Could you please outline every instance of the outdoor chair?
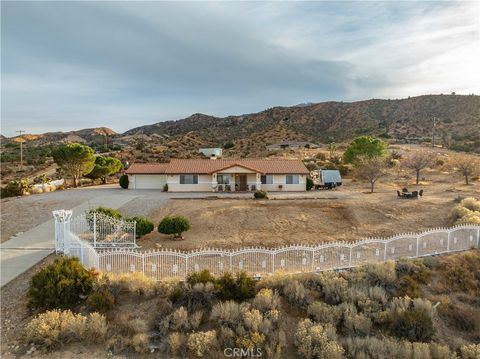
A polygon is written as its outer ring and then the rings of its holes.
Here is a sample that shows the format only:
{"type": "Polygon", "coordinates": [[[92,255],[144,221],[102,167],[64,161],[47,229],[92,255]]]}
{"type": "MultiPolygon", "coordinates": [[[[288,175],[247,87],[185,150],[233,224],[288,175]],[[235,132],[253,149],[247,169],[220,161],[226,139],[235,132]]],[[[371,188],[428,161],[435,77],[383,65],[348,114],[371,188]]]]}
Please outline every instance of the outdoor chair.
{"type": "Polygon", "coordinates": [[[422,197],[423,195],[423,190],[422,188],[419,192],[419,196],[422,197]]]}
{"type": "Polygon", "coordinates": [[[251,191],[254,191],[252,192],[256,191],[256,185],[251,185],[250,189],[251,187],[251,191]]]}
{"type": "Polygon", "coordinates": [[[403,193],[408,192],[408,189],[407,188],[403,188],[402,191],[403,193]]]}
{"type": "Polygon", "coordinates": [[[225,191],[227,192],[231,192],[231,186],[229,185],[225,185],[225,191]]]}
{"type": "Polygon", "coordinates": [[[419,192],[417,191],[413,191],[411,195],[411,199],[412,198],[418,199],[419,192]]]}
{"type": "Polygon", "coordinates": [[[397,197],[399,198],[403,198],[403,196],[400,192],[400,191],[397,190],[397,197]]]}
{"type": "Polygon", "coordinates": [[[217,187],[217,191],[219,192],[223,192],[223,186],[222,185],[218,185],[217,187]]]}

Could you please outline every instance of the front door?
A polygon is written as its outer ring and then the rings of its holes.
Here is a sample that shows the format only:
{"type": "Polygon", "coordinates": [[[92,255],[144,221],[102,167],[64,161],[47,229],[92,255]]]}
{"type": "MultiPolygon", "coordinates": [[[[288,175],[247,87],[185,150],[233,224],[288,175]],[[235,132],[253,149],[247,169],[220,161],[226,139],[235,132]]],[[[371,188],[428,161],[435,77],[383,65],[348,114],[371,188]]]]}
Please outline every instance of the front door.
{"type": "Polygon", "coordinates": [[[247,175],[245,174],[240,174],[239,177],[239,191],[246,191],[248,190],[247,185],[247,175]]]}

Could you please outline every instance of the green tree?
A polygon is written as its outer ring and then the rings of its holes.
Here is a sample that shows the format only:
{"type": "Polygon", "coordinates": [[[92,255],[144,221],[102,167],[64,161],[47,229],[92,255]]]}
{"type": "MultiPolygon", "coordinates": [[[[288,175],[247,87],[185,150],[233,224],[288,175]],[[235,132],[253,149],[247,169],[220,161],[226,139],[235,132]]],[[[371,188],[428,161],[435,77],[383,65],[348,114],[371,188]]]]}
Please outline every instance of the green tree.
{"type": "Polygon", "coordinates": [[[306,190],[309,191],[314,187],[314,183],[313,179],[309,178],[307,178],[306,181],[306,190]]]}
{"type": "Polygon", "coordinates": [[[125,174],[120,177],[119,182],[120,186],[124,189],[128,189],[129,184],[129,180],[128,175],[125,174]]]}
{"type": "Polygon", "coordinates": [[[190,224],[187,218],[180,216],[174,216],[170,217],[168,216],[163,218],[158,227],[158,232],[165,234],[170,234],[174,235],[174,239],[182,239],[182,233],[190,229],[190,224]]]}
{"type": "Polygon", "coordinates": [[[365,157],[384,157],[386,154],[387,144],[383,141],[379,139],[369,136],[362,136],[357,138],[349,145],[344,154],[344,163],[352,163],[356,161],[358,157],[362,156],[365,157]]]}
{"type": "Polygon", "coordinates": [[[102,183],[106,183],[106,177],[110,176],[119,172],[122,167],[121,161],[117,159],[112,157],[102,156],[97,156],[95,159],[95,165],[91,172],[87,176],[88,178],[95,179],[101,179],[102,183]]]}
{"type": "Polygon", "coordinates": [[[81,176],[91,172],[95,165],[95,158],[93,149],[91,147],[76,143],[71,143],[59,147],[52,152],[52,156],[55,162],[64,172],[68,176],[72,177],[74,187],[77,187],[78,180],[81,176]]]}

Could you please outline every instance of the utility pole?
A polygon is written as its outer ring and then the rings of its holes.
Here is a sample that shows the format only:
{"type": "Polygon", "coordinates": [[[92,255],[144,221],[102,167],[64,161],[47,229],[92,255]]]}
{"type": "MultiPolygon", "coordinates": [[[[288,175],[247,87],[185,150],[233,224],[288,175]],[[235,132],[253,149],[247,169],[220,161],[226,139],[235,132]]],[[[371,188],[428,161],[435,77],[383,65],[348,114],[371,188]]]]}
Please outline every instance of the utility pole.
{"type": "Polygon", "coordinates": [[[436,121],[436,117],[433,117],[433,124],[432,139],[432,147],[435,147],[435,135],[436,121]]]}
{"type": "Polygon", "coordinates": [[[23,168],[23,138],[22,134],[26,132],[23,130],[17,130],[19,131],[14,131],[18,133],[19,133],[20,139],[20,163],[23,168]]]}

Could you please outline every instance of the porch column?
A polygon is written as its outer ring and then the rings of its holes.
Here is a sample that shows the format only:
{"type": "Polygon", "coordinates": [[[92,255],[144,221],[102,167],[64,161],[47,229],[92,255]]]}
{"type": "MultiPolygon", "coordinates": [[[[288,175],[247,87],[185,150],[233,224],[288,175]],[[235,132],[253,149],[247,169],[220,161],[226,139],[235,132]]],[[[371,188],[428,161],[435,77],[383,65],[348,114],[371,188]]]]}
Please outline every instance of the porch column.
{"type": "Polygon", "coordinates": [[[217,175],[216,173],[212,173],[212,192],[216,192],[218,183],[217,182],[217,175]]]}
{"type": "Polygon", "coordinates": [[[256,173],[256,186],[257,190],[261,190],[261,175],[260,173],[256,173]]]}

